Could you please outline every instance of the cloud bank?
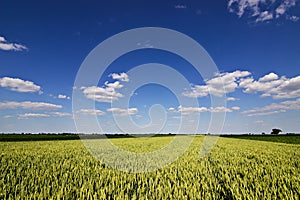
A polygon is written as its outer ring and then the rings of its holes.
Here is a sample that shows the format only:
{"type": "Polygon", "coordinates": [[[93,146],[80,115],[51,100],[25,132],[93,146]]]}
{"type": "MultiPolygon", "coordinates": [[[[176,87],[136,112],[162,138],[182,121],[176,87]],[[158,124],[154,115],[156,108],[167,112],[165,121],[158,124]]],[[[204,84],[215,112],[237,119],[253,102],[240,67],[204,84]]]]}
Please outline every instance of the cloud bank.
{"type": "MultiPolygon", "coordinates": [[[[220,97],[224,96],[226,94],[234,92],[235,90],[239,88],[243,89],[243,92],[248,94],[259,93],[261,94],[261,97],[271,97],[274,99],[284,99],[295,98],[300,97],[300,76],[289,78],[285,76],[279,77],[276,73],[272,72],[263,76],[256,80],[252,77],[250,77],[251,73],[247,71],[240,71],[239,70],[232,72],[228,72],[217,74],[216,77],[206,81],[206,85],[193,85],[191,90],[183,92],[182,95],[193,98],[206,97],[204,96],[212,95],[220,97]]],[[[232,97],[228,97],[227,100],[230,101],[234,101],[238,99],[232,97]]]]}

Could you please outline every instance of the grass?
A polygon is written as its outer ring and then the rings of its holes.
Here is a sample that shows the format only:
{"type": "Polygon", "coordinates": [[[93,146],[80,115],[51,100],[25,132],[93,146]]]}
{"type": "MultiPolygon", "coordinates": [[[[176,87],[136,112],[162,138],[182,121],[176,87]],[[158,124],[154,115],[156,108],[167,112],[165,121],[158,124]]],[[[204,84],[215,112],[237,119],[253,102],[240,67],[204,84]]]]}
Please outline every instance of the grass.
{"type": "Polygon", "coordinates": [[[41,141],[58,140],[78,140],[80,139],[78,135],[74,134],[0,134],[0,142],[15,141],[41,141]]]}
{"type": "MultiPolygon", "coordinates": [[[[171,164],[161,169],[147,173],[127,173],[112,169],[104,163],[94,158],[86,149],[81,140],[30,141],[22,142],[0,142],[0,159],[1,163],[0,174],[0,199],[128,199],[299,199],[300,193],[300,144],[290,144],[234,138],[220,138],[208,157],[199,158],[199,152],[204,136],[197,136],[184,155],[171,164]]],[[[173,136],[168,137],[140,138],[111,138],[112,143],[129,151],[139,152],[152,151],[168,144],[173,136]]],[[[288,137],[293,141],[293,137],[288,137]]]]}
{"type": "Polygon", "coordinates": [[[288,134],[286,135],[234,135],[224,136],[222,137],[227,137],[241,139],[251,140],[255,140],[264,141],[281,143],[294,144],[300,144],[300,134],[288,134]]]}

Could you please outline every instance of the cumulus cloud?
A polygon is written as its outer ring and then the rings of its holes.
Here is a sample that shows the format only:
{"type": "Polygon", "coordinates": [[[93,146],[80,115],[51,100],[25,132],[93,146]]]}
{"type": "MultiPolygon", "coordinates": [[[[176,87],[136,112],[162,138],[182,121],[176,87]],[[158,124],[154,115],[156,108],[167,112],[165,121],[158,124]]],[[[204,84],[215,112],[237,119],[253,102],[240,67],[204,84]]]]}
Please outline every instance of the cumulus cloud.
{"type": "Polygon", "coordinates": [[[51,117],[69,117],[73,116],[69,113],[61,112],[52,112],[48,113],[29,113],[21,114],[17,114],[17,118],[20,119],[38,118],[51,117]]]}
{"type": "Polygon", "coordinates": [[[6,39],[4,37],[0,36],[0,42],[6,42],[6,39]]]}
{"type": "Polygon", "coordinates": [[[128,82],[129,80],[129,78],[127,74],[123,72],[119,74],[115,73],[110,74],[109,76],[116,80],[123,81],[124,82],[128,82]]]}
{"type": "Polygon", "coordinates": [[[205,107],[184,107],[180,105],[178,108],[178,112],[179,112],[183,115],[187,115],[195,113],[199,113],[208,111],[209,110],[205,107]]]}
{"type": "Polygon", "coordinates": [[[126,109],[118,108],[110,108],[106,110],[109,112],[111,112],[119,116],[122,116],[133,115],[137,113],[138,113],[138,109],[136,108],[130,108],[126,109]]]}
{"type": "Polygon", "coordinates": [[[16,118],[24,120],[24,119],[37,118],[54,117],[72,117],[72,114],[64,112],[51,112],[47,113],[28,113],[12,115],[6,115],[2,117],[5,118],[12,118],[16,117],[16,118]]]}
{"type": "Polygon", "coordinates": [[[244,92],[249,93],[255,93],[259,92],[262,93],[262,97],[270,96],[274,99],[293,98],[299,97],[300,95],[300,76],[298,76],[291,78],[287,78],[284,76],[280,77],[276,74],[272,72],[267,75],[264,76],[256,81],[251,77],[249,78],[241,79],[239,83],[240,88],[244,88],[244,92]]]}
{"type": "Polygon", "coordinates": [[[167,111],[171,112],[175,112],[177,110],[175,108],[171,107],[167,109],[169,110],[167,111]]]}
{"type": "MultiPolygon", "coordinates": [[[[283,76],[279,77],[276,73],[272,72],[256,80],[252,77],[248,76],[252,74],[247,71],[241,71],[237,70],[239,71],[221,73],[216,75],[216,77],[206,81],[206,85],[194,85],[190,91],[186,91],[182,93],[182,95],[193,98],[203,97],[210,94],[216,96],[222,96],[226,94],[234,92],[237,88],[241,88],[246,93],[261,93],[262,98],[268,96],[274,99],[295,98],[300,97],[300,76],[289,78],[283,76]]],[[[232,97],[228,97],[227,100],[232,101],[239,100],[232,97]]]]}
{"type": "Polygon", "coordinates": [[[50,115],[42,113],[27,113],[23,114],[19,114],[17,115],[19,119],[23,119],[36,118],[46,117],[50,117],[50,115]]]}
{"type": "Polygon", "coordinates": [[[280,113],[286,112],[288,110],[300,110],[300,97],[299,99],[293,100],[285,101],[278,103],[273,103],[269,105],[262,107],[255,108],[250,110],[247,110],[243,112],[241,113],[251,117],[255,116],[259,116],[275,114],[280,113]]]}
{"type": "Polygon", "coordinates": [[[119,81],[126,82],[130,81],[129,80],[129,78],[127,74],[123,72],[119,74],[115,73],[110,74],[109,76],[118,81],[116,81],[112,83],[110,83],[107,81],[105,82],[103,87],[92,86],[88,87],[82,87],[80,88],[83,92],[86,97],[86,98],[91,99],[98,102],[111,102],[117,100],[121,97],[123,97],[123,95],[117,91],[119,89],[123,87],[123,86],[119,81]]]}
{"type": "Polygon", "coordinates": [[[213,113],[216,112],[214,113],[219,112],[232,112],[232,110],[226,107],[222,106],[218,107],[212,107],[208,110],[213,113]]]}
{"type": "Polygon", "coordinates": [[[6,40],[3,36],[0,36],[0,50],[9,51],[20,51],[27,50],[27,47],[23,45],[15,43],[11,43],[6,40]]]}
{"type": "Polygon", "coordinates": [[[261,78],[259,78],[259,82],[264,82],[271,81],[275,80],[279,78],[278,75],[272,72],[266,75],[261,78]]]}
{"type": "Polygon", "coordinates": [[[26,81],[18,78],[4,77],[2,78],[0,78],[0,87],[2,87],[8,89],[12,91],[21,92],[25,93],[26,92],[31,92],[29,93],[37,92],[41,94],[42,93],[41,88],[41,87],[37,85],[30,81],[26,81]]]}
{"type": "Polygon", "coordinates": [[[170,112],[176,112],[181,113],[183,115],[187,115],[199,113],[206,112],[216,113],[219,112],[230,112],[239,110],[240,108],[236,106],[232,107],[232,109],[230,109],[226,107],[222,106],[218,107],[209,107],[211,108],[203,107],[184,107],[180,105],[177,109],[177,110],[174,108],[171,109],[171,111],[170,110],[170,107],[169,110],[170,112]]]}
{"type": "Polygon", "coordinates": [[[227,101],[238,101],[239,99],[240,98],[231,97],[227,97],[227,101]]]}
{"type": "Polygon", "coordinates": [[[236,106],[233,106],[231,109],[236,111],[241,109],[239,108],[241,107],[236,106]]]}
{"type": "Polygon", "coordinates": [[[51,116],[60,117],[72,117],[72,114],[64,112],[52,112],[48,114],[51,114],[51,116]]]}
{"type": "Polygon", "coordinates": [[[66,95],[60,94],[57,96],[59,99],[70,99],[70,97],[66,95]]]}
{"type": "Polygon", "coordinates": [[[54,104],[42,102],[36,102],[26,101],[22,102],[10,101],[6,101],[4,102],[0,102],[0,109],[18,109],[35,110],[57,110],[63,108],[61,107],[63,106],[54,104]]]}
{"type": "Polygon", "coordinates": [[[105,115],[105,112],[101,111],[103,110],[91,109],[81,109],[75,112],[77,113],[87,115],[95,115],[100,116],[105,115]]]}
{"type": "MultiPolygon", "coordinates": [[[[234,13],[239,17],[245,16],[254,18],[256,22],[261,22],[279,18],[282,16],[290,16],[287,13],[289,9],[295,6],[296,4],[296,0],[229,0],[228,3],[228,8],[229,12],[234,13]]],[[[295,21],[292,19],[296,19],[298,20],[296,15],[291,19],[287,17],[285,18],[293,21],[295,21]]]]}
{"type": "Polygon", "coordinates": [[[116,91],[117,86],[117,84],[120,89],[121,85],[119,84],[111,83],[105,83],[106,87],[99,87],[95,86],[87,87],[81,87],[81,89],[86,97],[86,98],[91,99],[98,102],[111,102],[117,100],[119,100],[117,99],[124,96],[120,93],[116,91]]]}
{"type": "Polygon", "coordinates": [[[202,97],[206,96],[210,94],[216,96],[223,96],[224,94],[234,92],[238,85],[237,81],[241,78],[244,77],[249,76],[251,73],[247,71],[240,71],[238,70],[233,72],[217,73],[215,77],[211,79],[206,81],[206,85],[195,85],[193,86],[191,91],[186,91],[182,94],[185,96],[195,98],[202,97]]]}
{"type": "Polygon", "coordinates": [[[123,86],[122,83],[121,85],[119,81],[113,82],[115,83],[109,83],[107,80],[105,83],[105,87],[106,86],[110,88],[119,89],[123,87],[123,86]]]}

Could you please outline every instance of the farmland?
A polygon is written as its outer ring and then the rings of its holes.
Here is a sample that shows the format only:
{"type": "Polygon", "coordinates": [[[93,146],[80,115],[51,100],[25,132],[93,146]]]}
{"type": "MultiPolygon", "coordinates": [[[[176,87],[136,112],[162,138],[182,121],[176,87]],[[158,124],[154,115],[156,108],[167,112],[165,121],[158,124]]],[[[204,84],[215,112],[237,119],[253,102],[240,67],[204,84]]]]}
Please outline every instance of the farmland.
{"type": "MultiPolygon", "coordinates": [[[[220,137],[208,156],[201,158],[199,152],[204,136],[196,136],[190,146],[183,155],[171,164],[161,169],[146,173],[128,173],[112,169],[104,163],[93,157],[86,149],[81,140],[16,141],[0,142],[1,167],[0,172],[0,199],[118,199],[299,199],[300,193],[300,144],[292,144],[268,141],[250,140],[246,138],[236,138],[220,137]]],[[[115,145],[126,150],[138,153],[157,150],[168,144],[173,139],[172,135],[163,137],[143,138],[111,138],[110,141],[115,145]]],[[[295,141],[299,136],[289,136],[289,140],[295,141]]]]}

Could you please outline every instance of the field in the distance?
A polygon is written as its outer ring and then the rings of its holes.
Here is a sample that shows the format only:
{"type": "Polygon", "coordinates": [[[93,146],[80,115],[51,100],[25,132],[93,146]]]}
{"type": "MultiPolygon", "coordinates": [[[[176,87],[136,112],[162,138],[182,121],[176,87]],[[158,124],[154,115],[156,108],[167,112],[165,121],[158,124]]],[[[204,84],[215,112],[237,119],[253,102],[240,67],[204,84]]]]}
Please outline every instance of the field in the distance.
{"type": "MultiPolygon", "coordinates": [[[[199,152],[204,136],[196,136],[192,144],[183,156],[170,165],[162,169],[148,173],[130,174],[111,169],[90,155],[80,140],[21,141],[0,142],[1,167],[0,172],[0,199],[101,199],[299,199],[300,193],[300,144],[291,144],[278,142],[278,137],[271,141],[262,141],[245,138],[227,138],[220,137],[214,148],[207,157],[199,158],[199,152]]],[[[165,145],[171,140],[172,136],[144,138],[111,138],[112,143],[130,151],[139,152],[152,151],[165,145]]],[[[299,136],[287,136],[284,140],[299,141],[299,136]]]]}

